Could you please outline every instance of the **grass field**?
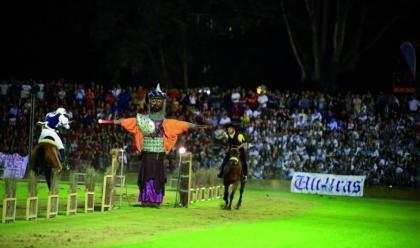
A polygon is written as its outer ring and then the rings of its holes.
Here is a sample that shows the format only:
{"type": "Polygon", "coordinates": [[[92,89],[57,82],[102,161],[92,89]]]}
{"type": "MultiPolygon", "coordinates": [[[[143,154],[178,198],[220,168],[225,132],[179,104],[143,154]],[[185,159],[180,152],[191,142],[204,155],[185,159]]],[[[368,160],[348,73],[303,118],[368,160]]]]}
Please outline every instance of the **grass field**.
{"type": "MultiPolygon", "coordinates": [[[[18,188],[18,219],[15,223],[0,224],[0,247],[261,247],[265,248],[274,247],[420,247],[420,240],[418,232],[420,228],[420,201],[414,200],[400,200],[371,197],[375,194],[368,190],[365,198],[333,197],[287,193],[287,182],[269,181],[271,182],[250,182],[250,186],[245,193],[242,210],[221,210],[222,199],[218,199],[194,204],[189,209],[173,207],[175,195],[174,191],[168,191],[163,206],[159,209],[134,207],[137,190],[133,184],[127,188],[131,206],[125,198],[121,207],[110,212],[87,214],[82,213],[82,208],[76,216],[64,216],[66,184],[61,186],[61,215],[49,220],[45,220],[45,203],[40,206],[40,218],[35,221],[24,221],[24,201],[26,194],[26,185],[21,182],[18,188]]],[[[376,191],[375,195],[392,195],[401,196],[418,193],[409,190],[386,192],[388,189],[376,191]]],[[[43,184],[39,194],[42,202],[46,203],[46,189],[43,184]]],[[[79,193],[79,206],[82,207],[83,193],[79,193]]],[[[3,195],[4,187],[1,181],[0,195],[3,195]]],[[[97,202],[99,207],[100,198],[98,193],[97,202]]],[[[417,200],[418,195],[412,195],[417,200]]]]}

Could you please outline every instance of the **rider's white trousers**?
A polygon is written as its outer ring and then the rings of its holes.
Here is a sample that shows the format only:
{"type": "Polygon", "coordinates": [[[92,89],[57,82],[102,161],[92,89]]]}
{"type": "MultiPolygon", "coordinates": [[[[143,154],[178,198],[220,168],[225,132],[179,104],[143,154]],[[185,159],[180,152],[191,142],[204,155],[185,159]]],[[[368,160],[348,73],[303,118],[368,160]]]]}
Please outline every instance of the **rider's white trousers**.
{"type": "Polygon", "coordinates": [[[64,149],[64,147],[63,143],[61,139],[58,135],[56,131],[53,129],[47,129],[43,128],[40,136],[38,142],[39,144],[45,137],[49,136],[52,137],[57,145],[57,149],[64,149]]]}

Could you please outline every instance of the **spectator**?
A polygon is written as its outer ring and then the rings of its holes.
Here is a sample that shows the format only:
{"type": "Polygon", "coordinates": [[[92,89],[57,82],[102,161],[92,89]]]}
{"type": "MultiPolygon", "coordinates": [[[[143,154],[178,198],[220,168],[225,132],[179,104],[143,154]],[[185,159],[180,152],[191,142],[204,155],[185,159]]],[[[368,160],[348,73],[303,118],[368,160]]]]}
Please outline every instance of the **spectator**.
{"type": "MultiPolygon", "coordinates": [[[[269,92],[256,96],[254,91],[239,87],[232,89],[221,89],[212,86],[210,95],[197,94],[198,89],[190,89],[186,91],[174,89],[167,107],[177,119],[210,124],[215,129],[232,122],[234,118],[240,118],[250,147],[248,157],[250,176],[257,170],[257,176],[262,173],[262,178],[277,177],[280,172],[291,177],[294,171],[304,171],[358,175],[367,175],[367,183],[382,184],[416,185],[418,177],[416,166],[416,160],[419,155],[420,137],[417,130],[420,126],[419,103],[417,98],[381,92],[377,94],[366,92],[361,94],[347,93],[343,95],[320,92],[269,92]],[[240,94],[239,100],[231,97],[236,93],[240,94]],[[191,106],[190,96],[196,99],[191,106]]],[[[140,109],[146,92],[142,86],[124,86],[128,95],[128,101],[122,97],[124,103],[120,105],[123,88],[116,84],[109,89],[99,84],[90,83],[86,93],[84,85],[60,79],[55,81],[47,82],[37,81],[44,84],[44,101],[37,101],[35,115],[35,120],[40,121],[50,107],[51,102],[64,106],[73,112],[68,113],[74,128],[63,134],[63,141],[72,148],[68,150],[68,158],[80,164],[85,164],[84,159],[100,158],[102,167],[110,158],[108,152],[111,148],[124,144],[132,144],[129,136],[113,126],[97,125],[97,118],[111,119],[128,116],[140,109]]],[[[8,80],[2,80],[0,86],[1,91],[0,120],[0,152],[20,152],[25,155],[27,145],[30,103],[27,99],[28,93],[23,91],[22,85],[31,85],[33,81],[8,80]],[[22,95],[25,101],[18,102],[22,95]],[[18,138],[24,142],[15,142],[18,138]]],[[[186,138],[184,143],[194,155],[193,159],[201,161],[202,166],[219,167],[224,154],[220,144],[211,142],[211,129],[204,132],[192,131],[186,138]]],[[[134,149],[130,150],[130,161],[138,159],[134,149]]]]}
{"type": "Polygon", "coordinates": [[[410,112],[415,113],[416,113],[418,109],[420,106],[420,102],[413,96],[409,102],[408,105],[409,103],[409,108],[410,112]]]}

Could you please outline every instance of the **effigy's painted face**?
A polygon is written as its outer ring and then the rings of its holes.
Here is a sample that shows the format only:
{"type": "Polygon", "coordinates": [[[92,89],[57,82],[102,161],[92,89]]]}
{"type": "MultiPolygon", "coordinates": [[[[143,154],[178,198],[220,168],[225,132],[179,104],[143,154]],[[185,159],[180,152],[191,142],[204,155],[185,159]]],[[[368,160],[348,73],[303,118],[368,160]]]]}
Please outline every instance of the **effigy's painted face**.
{"type": "Polygon", "coordinates": [[[160,98],[151,98],[150,101],[150,107],[151,111],[156,112],[162,111],[161,110],[163,106],[164,100],[165,99],[160,98]]]}

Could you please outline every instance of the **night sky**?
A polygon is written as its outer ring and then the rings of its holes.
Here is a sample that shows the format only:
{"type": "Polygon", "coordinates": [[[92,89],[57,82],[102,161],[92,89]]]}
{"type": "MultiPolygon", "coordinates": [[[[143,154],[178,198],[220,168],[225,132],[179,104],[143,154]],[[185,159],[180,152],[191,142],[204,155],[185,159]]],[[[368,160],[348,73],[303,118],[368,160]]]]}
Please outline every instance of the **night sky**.
{"type": "MultiPolygon", "coordinates": [[[[140,19],[132,16],[133,22],[126,22],[121,25],[121,34],[118,40],[108,40],[105,45],[97,39],[97,27],[102,25],[100,18],[110,9],[119,14],[115,8],[130,8],[134,1],[120,1],[118,6],[97,1],[86,3],[72,3],[75,1],[51,1],[47,3],[31,2],[30,5],[17,3],[12,6],[2,7],[0,11],[0,21],[2,36],[0,78],[14,77],[18,79],[56,79],[62,77],[73,80],[109,82],[114,79],[127,82],[141,81],[146,82],[159,80],[151,71],[150,63],[146,55],[141,61],[142,72],[135,74],[121,72],[118,77],[109,73],[114,57],[108,56],[115,49],[121,49],[125,36],[124,29],[130,25],[149,25],[140,19]]],[[[223,1],[203,1],[202,5],[198,3],[191,4],[181,17],[185,19],[187,24],[188,73],[190,85],[200,85],[213,82],[234,85],[249,83],[253,85],[263,83],[281,88],[286,88],[297,83],[308,86],[314,82],[300,82],[300,71],[292,52],[286,30],[280,16],[256,18],[258,11],[253,10],[248,1],[230,1],[225,5],[223,1]],[[245,31],[235,32],[230,35],[221,35],[215,32],[208,34],[201,31],[194,13],[204,13],[207,18],[214,17],[220,27],[232,25],[228,18],[241,9],[241,22],[249,23],[245,31]],[[210,64],[212,69],[211,76],[203,76],[202,69],[204,64],[210,64]]],[[[392,84],[392,74],[396,69],[396,62],[400,57],[399,45],[404,41],[420,42],[419,16],[420,9],[418,1],[396,1],[389,3],[378,1],[371,1],[370,10],[366,24],[367,34],[373,34],[394,17],[398,17],[380,39],[367,51],[361,55],[360,60],[354,69],[341,75],[338,80],[345,86],[373,88],[392,84]]],[[[174,68],[169,67],[169,81],[178,86],[180,80],[178,53],[179,49],[174,38],[175,32],[168,35],[163,42],[168,64],[175,64],[174,68]]],[[[310,40],[300,40],[305,44],[311,44],[310,40]]],[[[272,3],[267,8],[277,8],[272,3]]],[[[352,45],[349,41],[345,49],[352,45]]],[[[258,6],[267,7],[263,4],[258,6]]]]}

